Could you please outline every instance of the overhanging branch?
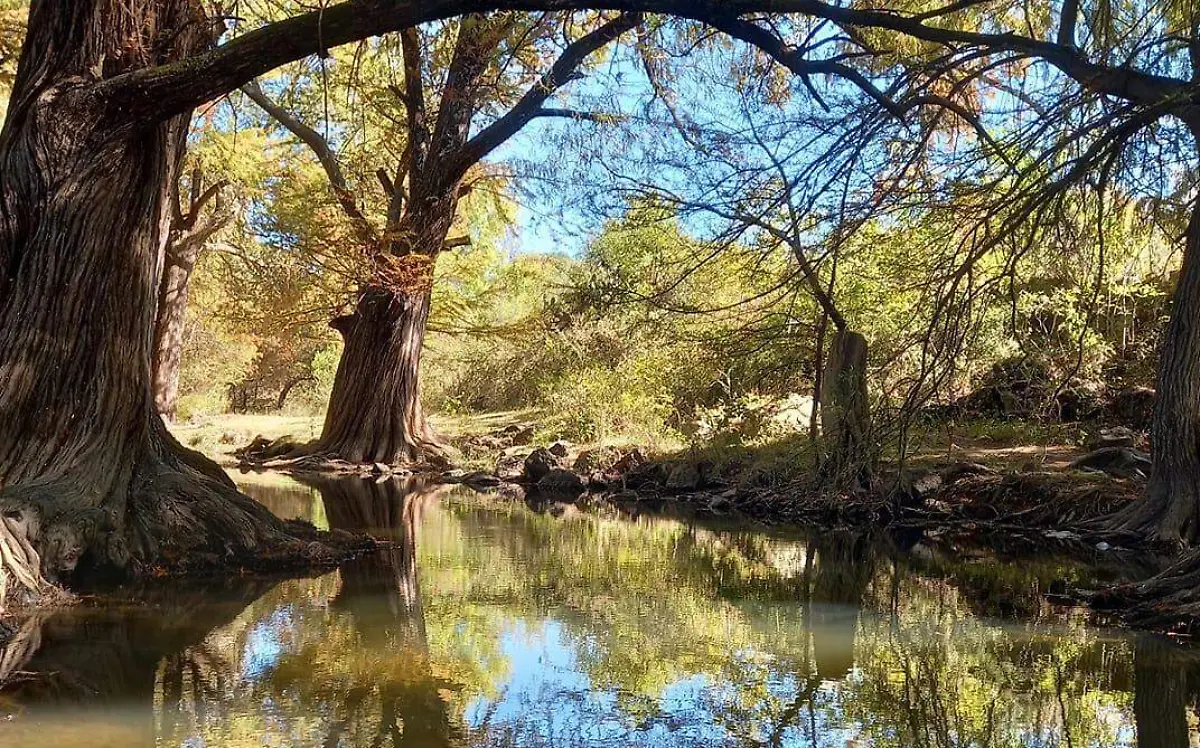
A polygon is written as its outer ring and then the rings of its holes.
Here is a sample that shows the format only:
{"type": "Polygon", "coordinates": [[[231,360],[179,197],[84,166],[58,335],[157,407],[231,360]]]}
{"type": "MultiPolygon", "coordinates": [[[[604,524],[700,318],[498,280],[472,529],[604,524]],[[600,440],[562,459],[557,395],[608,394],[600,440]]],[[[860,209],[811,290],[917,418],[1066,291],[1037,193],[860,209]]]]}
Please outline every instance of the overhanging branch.
{"type": "Polygon", "coordinates": [[[370,247],[378,246],[378,236],[359,207],[332,148],[323,136],[266,96],[256,80],[244,85],[242,91],[270,116],[302,142],[314,153],[326,174],[329,183],[342,210],[351,221],[360,239],[370,247]]]}
{"type": "MultiPolygon", "coordinates": [[[[814,0],[352,0],[261,27],[205,53],[179,62],[118,75],[99,83],[97,94],[108,103],[115,123],[153,123],[174,116],[226,93],[279,66],[335,46],[453,16],[494,11],[552,11],[603,10],[667,14],[713,25],[738,20],[750,13],[793,13],[821,19],[846,27],[885,29],[944,46],[967,45],[995,52],[1013,52],[1046,61],[1090,91],[1145,105],[1189,106],[1199,95],[1192,83],[1139,70],[1129,65],[1109,65],[1092,61],[1075,46],[1008,33],[984,33],[924,24],[921,17],[880,10],[862,10],[814,0]]],[[[828,66],[830,61],[812,60],[809,65],[828,66]]]]}
{"type": "Polygon", "coordinates": [[[452,181],[461,178],[469,169],[510,138],[536,116],[558,116],[553,112],[566,112],[562,110],[543,109],[543,105],[555,92],[574,78],[579,67],[592,54],[642,23],[642,14],[625,13],[569,44],[547,73],[505,114],[468,141],[450,165],[449,172],[452,181]]]}

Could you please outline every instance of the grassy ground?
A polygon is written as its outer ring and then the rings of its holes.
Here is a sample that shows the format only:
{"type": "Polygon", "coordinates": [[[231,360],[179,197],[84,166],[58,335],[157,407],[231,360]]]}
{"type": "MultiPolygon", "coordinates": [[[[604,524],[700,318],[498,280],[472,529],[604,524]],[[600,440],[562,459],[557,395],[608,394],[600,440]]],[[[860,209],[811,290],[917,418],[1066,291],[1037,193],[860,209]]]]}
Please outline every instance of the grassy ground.
{"type": "MultiPolygon", "coordinates": [[[[224,414],[197,418],[181,423],[170,424],[170,431],[184,444],[225,465],[235,464],[232,451],[247,444],[258,435],[273,439],[283,436],[290,436],[299,441],[309,441],[317,438],[322,430],[323,416],[260,414],[224,414]]],[[[439,433],[452,442],[466,435],[489,433],[512,423],[537,421],[537,411],[524,410],[454,416],[434,415],[430,420],[439,433]]]]}
{"type": "MultiPolygon", "coordinates": [[[[1088,437],[1078,426],[1046,425],[1006,421],[982,421],[930,429],[914,437],[908,464],[933,466],[958,462],[979,462],[1000,471],[1062,470],[1083,451],[1081,446],[1088,437]]],[[[675,443],[634,444],[631,440],[618,437],[604,440],[604,446],[630,447],[639,446],[648,453],[713,464],[717,474],[740,483],[766,485],[789,480],[809,471],[813,462],[808,436],[801,434],[774,442],[749,445],[718,443],[697,448],[675,443]]],[[[236,463],[231,453],[259,435],[272,439],[288,435],[301,442],[318,438],[323,420],[321,416],[227,414],[200,418],[172,425],[172,431],[184,444],[227,466],[236,463]]],[[[537,423],[541,414],[533,409],[463,415],[432,415],[432,424],[448,442],[461,447],[468,436],[493,433],[513,423],[537,423]]],[[[498,456],[492,451],[467,448],[459,453],[457,463],[468,470],[490,470],[498,456]]],[[[556,440],[556,435],[539,430],[534,443],[546,446],[556,440]]],[[[574,444],[573,454],[599,445],[574,444]]]]}

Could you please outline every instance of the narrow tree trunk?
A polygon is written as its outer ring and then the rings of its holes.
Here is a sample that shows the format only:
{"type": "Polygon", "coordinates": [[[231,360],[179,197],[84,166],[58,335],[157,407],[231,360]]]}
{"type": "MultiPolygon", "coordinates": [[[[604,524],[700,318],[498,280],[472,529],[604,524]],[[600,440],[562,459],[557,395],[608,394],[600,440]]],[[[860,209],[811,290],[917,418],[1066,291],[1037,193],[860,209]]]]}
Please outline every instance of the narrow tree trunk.
{"type": "Polygon", "coordinates": [[[314,377],[305,375],[295,377],[287,381],[281,389],[276,400],[275,408],[278,412],[283,409],[286,403],[287,398],[292,390],[301,383],[307,381],[312,381],[314,377]]]}
{"type": "Polygon", "coordinates": [[[834,336],[823,376],[820,402],[822,429],[832,468],[839,472],[850,470],[859,476],[869,468],[870,451],[868,441],[870,426],[866,373],[868,352],[866,340],[861,334],[840,329],[834,336]]]}
{"type": "Polygon", "coordinates": [[[175,262],[168,261],[162,275],[158,299],[158,306],[155,334],[152,382],[156,408],[164,418],[174,420],[178,398],[178,390],[186,314],[191,276],[194,266],[194,258],[184,258],[175,262]]]}
{"type": "Polygon", "coordinates": [[[316,563],[336,555],[329,545],[312,543],[312,561],[301,561],[316,531],[287,525],[237,491],[218,466],[174,441],[155,411],[150,382],[153,335],[168,185],[178,171],[187,119],[164,122],[110,122],[90,88],[96,74],[179,59],[209,44],[207,19],[186,0],[134,0],[117,11],[102,3],[75,8],[39,2],[33,6],[9,115],[0,138],[0,512],[14,541],[0,541],[0,578],[26,580],[30,571],[52,577],[78,569],[130,571],[240,564],[265,557],[273,563],[316,563]],[[156,46],[173,29],[171,45],[156,46]]]}

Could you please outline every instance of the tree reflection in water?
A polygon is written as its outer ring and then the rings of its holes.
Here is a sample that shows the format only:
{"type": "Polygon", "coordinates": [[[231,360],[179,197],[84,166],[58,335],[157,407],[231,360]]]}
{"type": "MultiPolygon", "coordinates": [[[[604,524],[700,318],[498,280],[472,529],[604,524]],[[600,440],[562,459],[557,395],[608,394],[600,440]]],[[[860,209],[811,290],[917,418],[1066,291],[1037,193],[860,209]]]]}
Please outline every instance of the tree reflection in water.
{"type": "Polygon", "coordinates": [[[151,595],[148,602],[43,614],[27,620],[0,654],[0,712],[14,715],[0,726],[0,745],[593,746],[1131,746],[1181,748],[1193,741],[1200,672],[1190,651],[1151,637],[1135,637],[1088,628],[1078,615],[1047,607],[1041,595],[1051,580],[1080,572],[1053,560],[1026,560],[1018,565],[899,554],[885,542],[845,531],[789,536],[670,518],[626,518],[614,509],[561,507],[538,514],[519,503],[396,481],[314,480],[291,494],[272,488],[275,511],[388,539],[388,548],[319,579],[151,595]]]}

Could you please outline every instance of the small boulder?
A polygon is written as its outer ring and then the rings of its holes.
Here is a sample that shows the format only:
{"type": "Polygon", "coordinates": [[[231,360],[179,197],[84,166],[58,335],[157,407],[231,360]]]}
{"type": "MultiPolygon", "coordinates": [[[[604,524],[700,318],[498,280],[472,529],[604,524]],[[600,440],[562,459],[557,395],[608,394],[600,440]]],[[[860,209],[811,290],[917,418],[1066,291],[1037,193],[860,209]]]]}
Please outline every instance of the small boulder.
{"type": "Polygon", "coordinates": [[[390,465],[379,462],[373,464],[374,473],[381,475],[389,475],[394,471],[390,465]]]}
{"type": "Polygon", "coordinates": [[[575,496],[582,494],[586,489],[585,483],[581,477],[571,471],[560,468],[553,468],[537,482],[538,489],[549,493],[564,494],[575,496]]]}
{"type": "Polygon", "coordinates": [[[535,432],[535,426],[527,424],[514,424],[507,427],[501,432],[503,436],[508,438],[509,442],[513,445],[520,446],[528,445],[532,443],[535,432]]]}
{"type": "Polygon", "coordinates": [[[691,491],[700,488],[704,482],[699,466],[691,462],[685,462],[675,465],[669,472],[666,481],[666,487],[671,490],[680,491],[691,491]]]}
{"type": "Polygon", "coordinates": [[[464,471],[456,469],[443,472],[441,475],[441,480],[445,483],[456,484],[464,482],[466,475],[464,471]]]}
{"type": "Polygon", "coordinates": [[[611,468],[611,472],[623,475],[647,464],[648,459],[644,453],[639,449],[634,449],[618,460],[611,468]]]}
{"type": "Polygon", "coordinates": [[[582,474],[589,474],[610,469],[620,461],[622,457],[621,451],[613,447],[599,447],[581,452],[573,464],[573,471],[582,474]]]}
{"type": "Polygon", "coordinates": [[[662,463],[643,463],[632,468],[623,474],[623,480],[625,485],[630,488],[644,488],[665,485],[669,477],[668,469],[662,463]]]}
{"type": "Polygon", "coordinates": [[[481,435],[473,439],[469,444],[473,448],[486,451],[503,449],[507,444],[506,440],[500,437],[492,435],[481,435]]]}
{"type": "Polygon", "coordinates": [[[1155,390],[1144,387],[1133,387],[1120,390],[1111,397],[1109,405],[1109,415],[1117,422],[1134,429],[1141,430],[1148,429],[1151,423],[1156,396],[1155,390]]]}
{"type": "Polygon", "coordinates": [[[558,456],[546,449],[540,448],[531,453],[524,461],[524,477],[533,483],[537,483],[552,471],[562,467],[558,456]]]}
{"type": "Polygon", "coordinates": [[[569,453],[571,443],[559,440],[550,446],[548,451],[555,456],[561,458],[565,458],[569,453]]]}
{"type": "Polygon", "coordinates": [[[505,482],[516,482],[521,480],[525,474],[525,457],[520,454],[501,454],[497,460],[495,470],[495,474],[498,479],[505,482]]]}

